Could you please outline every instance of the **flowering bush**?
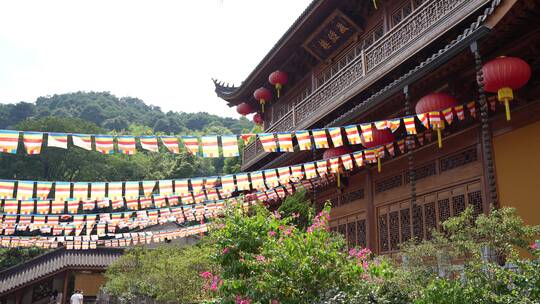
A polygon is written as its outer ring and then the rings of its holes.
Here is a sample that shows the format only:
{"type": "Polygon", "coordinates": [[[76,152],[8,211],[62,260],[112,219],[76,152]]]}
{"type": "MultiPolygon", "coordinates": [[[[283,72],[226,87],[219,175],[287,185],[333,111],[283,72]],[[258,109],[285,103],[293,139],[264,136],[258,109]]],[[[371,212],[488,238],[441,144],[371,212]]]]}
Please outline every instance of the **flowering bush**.
{"type": "Polygon", "coordinates": [[[305,231],[292,224],[299,215],[292,213],[288,216],[284,216],[279,212],[272,213],[262,206],[253,206],[249,216],[245,216],[244,211],[239,208],[233,210],[217,224],[221,228],[210,231],[219,251],[215,258],[222,268],[223,279],[220,291],[224,303],[276,303],[313,303],[325,292],[334,288],[348,289],[382,276],[387,263],[381,260],[372,261],[370,251],[365,249],[357,249],[347,252],[343,238],[329,231],[329,207],[325,207],[323,211],[314,217],[309,216],[305,231]]]}

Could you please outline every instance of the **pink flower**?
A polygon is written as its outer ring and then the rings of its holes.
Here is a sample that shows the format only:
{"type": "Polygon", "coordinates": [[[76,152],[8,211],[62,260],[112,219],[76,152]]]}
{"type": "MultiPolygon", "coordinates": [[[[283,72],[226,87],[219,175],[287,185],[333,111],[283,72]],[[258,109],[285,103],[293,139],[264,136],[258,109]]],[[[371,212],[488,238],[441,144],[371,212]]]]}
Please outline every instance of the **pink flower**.
{"type": "Polygon", "coordinates": [[[265,260],[265,257],[261,255],[257,255],[259,256],[256,256],[257,261],[262,262],[266,261],[265,260]]]}
{"type": "Polygon", "coordinates": [[[227,254],[229,252],[229,248],[227,247],[225,247],[222,252],[223,255],[227,254]]]}
{"type": "Polygon", "coordinates": [[[368,265],[367,261],[363,261],[362,264],[363,269],[366,271],[368,270],[369,265],[368,265]]]}
{"type": "Polygon", "coordinates": [[[275,299],[273,299],[272,301],[271,299],[271,304],[280,304],[279,300],[275,299]]]}
{"type": "Polygon", "coordinates": [[[276,232],[274,231],[269,231],[268,234],[270,237],[274,237],[276,234],[276,232]]]}
{"type": "Polygon", "coordinates": [[[296,213],[292,213],[292,217],[295,218],[301,217],[300,216],[300,214],[296,213]]]}
{"type": "Polygon", "coordinates": [[[248,298],[243,299],[245,298],[243,298],[239,295],[237,295],[236,298],[236,304],[251,304],[251,300],[248,298]]]}
{"type": "Polygon", "coordinates": [[[277,211],[273,211],[275,212],[273,213],[275,218],[278,219],[282,218],[281,217],[281,214],[276,210],[277,211]]]}
{"type": "Polygon", "coordinates": [[[200,276],[203,278],[207,279],[212,278],[213,274],[211,272],[207,271],[204,272],[202,272],[201,271],[200,276]]]}
{"type": "Polygon", "coordinates": [[[540,249],[540,242],[538,241],[530,245],[530,247],[532,250],[536,250],[540,249]]]}

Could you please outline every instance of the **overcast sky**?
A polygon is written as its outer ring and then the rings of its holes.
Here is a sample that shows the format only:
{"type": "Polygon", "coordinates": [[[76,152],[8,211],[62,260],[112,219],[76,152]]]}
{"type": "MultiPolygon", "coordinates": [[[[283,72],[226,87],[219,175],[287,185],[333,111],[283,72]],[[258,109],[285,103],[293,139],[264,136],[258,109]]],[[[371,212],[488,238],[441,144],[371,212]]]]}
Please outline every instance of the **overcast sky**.
{"type": "Polygon", "coordinates": [[[306,7],[311,0],[199,0],[195,1],[175,0],[94,0],[90,1],[70,0],[0,1],[0,102],[7,103],[22,101],[33,101],[40,96],[79,91],[109,91],[119,97],[126,96],[139,97],[149,104],[160,106],[164,110],[192,112],[205,111],[218,115],[237,116],[236,112],[215,96],[212,77],[240,84],[306,7]]]}

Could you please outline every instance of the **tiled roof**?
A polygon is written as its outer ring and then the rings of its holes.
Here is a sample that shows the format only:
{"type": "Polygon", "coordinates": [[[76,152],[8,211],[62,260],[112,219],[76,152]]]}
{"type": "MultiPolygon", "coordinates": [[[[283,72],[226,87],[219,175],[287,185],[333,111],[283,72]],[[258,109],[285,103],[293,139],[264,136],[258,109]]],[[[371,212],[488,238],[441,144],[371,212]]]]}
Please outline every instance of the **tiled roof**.
{"type": "Polygon", "coordinates": [[[113,263],[116,259],[122,255],[123,249],[102,248],[86,250],[67,250],[64,248],[60,248],[39,256],[27,262],[10,268],[0,272],[0,296],[5,294],[17,288],[39,280],[47,276],[69,268],[81,268],[104,269],[113,263]]]}

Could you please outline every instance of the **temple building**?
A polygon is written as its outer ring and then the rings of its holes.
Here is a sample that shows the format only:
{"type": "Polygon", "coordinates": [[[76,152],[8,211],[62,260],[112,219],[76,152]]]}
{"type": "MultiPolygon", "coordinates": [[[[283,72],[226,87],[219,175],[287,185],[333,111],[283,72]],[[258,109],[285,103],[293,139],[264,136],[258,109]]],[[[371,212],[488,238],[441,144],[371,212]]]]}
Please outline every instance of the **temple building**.
{"type": "MultiPolygon", "coordinates": [[[[236,87],[214,79],[216,94],[231,106],[247,103],[261,114],[264,131],[268,133],[318,129],[381,121],[415,114],[415,106],[422,97],[435,93],[443,93],[454,98],[462,105],[474,100],[459,123],[447,124],[442,132],[442,148],[438,147],[437,132],[422,127],[417,120],[418,135],[408,135],[403,124],[394,133],[395,143],[382,159],[380,173],[377,164],[370,164],[342,174],[339,189],[335,186],[315,191],[314,198],[317,202],[331,201],[332,205],[331,228],[345,235],[350,245],[366,246],[379,254],[391,254],[397,252],[401,243],[413,237],[429,239],[431,229],[440,227],[441,222],[471,206],[476,213],[488,213],[491,207],[511,206],[516,208],[527,224],[540,224],[540,206],[536,199],[540,194],[540,180],[536,175],[540,170],[540,162],[534,158],[540,147],[540,60],[540,2],[532,0],[411,0],[360,1],[314,0],[240,85],[236,87]],[[483,64],[501,56],[517,57],[527,62],[532,71],[530,80],[525,86],[513,92],[515,98],[510,102],[511,120],[507,122],[504,105],[498,101],[497,93],[488,93],[484,88],[483,64]],[[261,87],[273,88],[268,79],[269,75],[276,70],[287,72],[288,82],[281,88],[280,97],[265,101],[264,114],[258,100],[254,99],[253,92],[261,87]]],[[[250,171],[281,167],[321,159],[325,150],[321,149],[291,153],[269,153],[264,151],[260,141],[256,140],[244,148],[242,171],[250,171]]],[[[348,145],[353,151],[363,149],[362,144],[348,145]]]]}

